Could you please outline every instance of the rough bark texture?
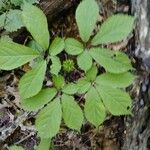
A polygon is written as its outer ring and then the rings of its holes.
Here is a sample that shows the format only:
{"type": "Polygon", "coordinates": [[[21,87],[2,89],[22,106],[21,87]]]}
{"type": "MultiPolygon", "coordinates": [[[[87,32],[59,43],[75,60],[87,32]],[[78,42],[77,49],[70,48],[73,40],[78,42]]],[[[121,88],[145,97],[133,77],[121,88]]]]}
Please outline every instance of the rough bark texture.
{"type": "Polygon", "coordinates": [[[150,106],[150,97],[149,78],[150,58],[150,1],[148,0],[132,0],[132,11],[135,15],[137,19],[137,24],[135,33],[136,33],[135,37],[137,50],[136,48],[135,53],[135,55],[140,58],[142,58],[143,62],[147,65],[148,69],[146,73],[147,74],[144,78],[144,72],[140,79],[139,86],[140,87],[136,94],[137,96],[134,101],[134,109],[133,107],[134,116],[131,118],[127,118],[126,121],[126,128],[127,128],[126,132],[126,136],[124,145],[123,150],[149,150],[150,148],[150,106]]]}

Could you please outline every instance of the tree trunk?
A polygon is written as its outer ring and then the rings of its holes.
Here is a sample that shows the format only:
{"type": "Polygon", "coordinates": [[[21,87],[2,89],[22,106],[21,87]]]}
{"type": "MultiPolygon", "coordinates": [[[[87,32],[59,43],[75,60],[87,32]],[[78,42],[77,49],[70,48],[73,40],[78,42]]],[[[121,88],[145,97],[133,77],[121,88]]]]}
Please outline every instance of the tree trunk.
{"type": "Polygon", "coordinates": [[[142,59],[145,65],[147,65],[147,71],[144,72],[144,69],[139,79],[139,89],[136,94],[137,97],[134,99],[133,106],[134,106],[133,111],[134,115],[131,117],[126,118],[126,135],[123,150],[149,150],[150,148],[150,97],[150,92],[149,79],[150,59],[150,0],[132,0],[132,13],[136,16],[137,20],[135,35],[136,40],[135,38],[136,44],[135,42],[136,47],[135,54],[137,57],[142,59]]]}

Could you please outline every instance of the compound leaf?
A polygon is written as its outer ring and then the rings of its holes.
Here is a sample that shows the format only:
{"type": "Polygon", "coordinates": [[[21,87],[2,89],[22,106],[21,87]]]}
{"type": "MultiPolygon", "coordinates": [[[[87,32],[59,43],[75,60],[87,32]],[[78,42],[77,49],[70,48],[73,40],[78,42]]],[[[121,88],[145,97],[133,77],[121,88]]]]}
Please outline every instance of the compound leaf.
{"type": "Polygon", "coordinates": [[[89,51],[92,57],[99,65],[103,66],[106,70],[107,71],[113,73],[122,73],[127,71],[131,69],[132,69],[131,61],[130,60],[127,55],[122,52],[116,51],[115,52],[108,49],[96,48],[91,48],[93,49],[89,49],[91,50],[89,51]]]}
{"type": "Polygon", "coordinates": [[[113,86],[111,87],[123,88],[127,87],[132,84],[135,78],[135,76],[129,72],[125,72],[125,73],[118,74],[106,73],[101,75],[96,78],[96,83],[100,85],[113,86]]]}
{"type": "Polygon", "coordinates": [[[78,131],[80,131],[81,125],[82,127],[83,119],[84,119],[82,111],[78,104],[75,102],[73,97],[71,96],[70,96],[63,94],[62,97],[62,104],[63,114],[63,118],[65,123],[69,128],[74,129],[78,131]]]}
{"type": "Polygon", "coordinates": [[[39,53],[35,51],[30,48],[24,46],[13,42],[12,41],[0,40],[0,69],[5,70],[11,70],[16,68],[34,59],[35,58],[39,57],[40,55],[39,53]]]}
{"type": "Polygon", "coordinates": [[[95,0],[85,0],[81,2],[78,7],[76,11],[76,20],[78,27],[80,35],[83,41],[86,42],[88,41],[91,35],[93,30],[96,23],[97,18],[99,13],[99,9],[98,5],[95,0]]]}
{"type": "Polygon", "coordinates": [[[57,92],[55,88],[46,88],[48,89],[43,89],[36,95],[32,97],[27,99],[23,99],[21,102],[23,109],[29,111],[36,111],[42,108],[46,104],[53,99],[57,92]]]}
{"type": "Polygon", "coordinates": [[[105,120],[106,114],[106,110],[104,106],[98,93],[94,87],[91,87],[89,91],[87,92],[86,96],[86,100],[84,108],[85,115],[88,121],[90,122],[97,127],[105,120]]]}
{"type": "Polygon", "coordinates": [[[45,78],[46,66],[46,61],[41,61],[43,62],[38,63],[35,68],[34,68],[25,74],[21,79],[19,83],[19,89],[20,95],[22,99],[26,99],[36,95],[41,89],[43,84],[44,76],[45,78]]]}
{"type": "Polygon", "coordinates": [[[61,122],[62,114],[61,106],[60,104],[60,100],[61,99],[57,98],[49,104],[38,114],[36,118],[36,122],[35,124],[36,128],[38,131],[38,135],[42,138],[46,139],[47,138],[51,138],[55,136],[59,131],[61,122]]]}
{"type": "Polygon", "coordinates": [[[110,86],[98,85],[100,86],[96,86],[96,88],[98,91],[102,99],[105,106],[110,113],[117,116],[120,115],[124,115],[131,114],[131,113],[130,109],[132,104],[131,99],[128,93],[125,92],[119,89],[114,88],[110,86]]]}
{"type": "Polygon", "coordinates": [[[135,18],[127,15],[117,14],[118,15],[114,15],[107,19],[102,25],[100,30],[94,38],[93,37],[92,44],[94,45],[103,44],[107,44],[121,41],[126,38],[133,29],[134,19],[135,18]]]}
{"type": "Polygon", "coordinates": [[[92,67],[92,58],[89,53],[88,51],[84,51],[84,52],[80,54],[77,58],[77,63],[80,68],[86,72],[92,67]]]}
{"type": "Polygon", "coordinates": [[[48,48],[49,44],[49,38],[50,40],[49,34],[47,21],[46,17],[42,11],[43,10],[41,10],[35,6],[32,5],[28,3],[25,3],[23,7],[23,10],[22,15],[23,21],[26,27],[33,37],[37,43],[39,43],[42,47],[43,48],[46,50],[48,48]]]}
{"type": "Polygon", "coordinates": [[[50,48],[49,52],[51,56],[55,56],[61,52],[62,52],[65,46],[64,41],[65,40],[59,37],[56,37],[52,42],[51,46],[50,44],[50,48]]]}
{"type": "Polygon", "coordinates": [[[73,55],[78,55],[82,53],[84,49],[83,44],[76,40],[77,39],[71,38],[67,38],[65,41],[65,50],[68,54],[73,55]]]}

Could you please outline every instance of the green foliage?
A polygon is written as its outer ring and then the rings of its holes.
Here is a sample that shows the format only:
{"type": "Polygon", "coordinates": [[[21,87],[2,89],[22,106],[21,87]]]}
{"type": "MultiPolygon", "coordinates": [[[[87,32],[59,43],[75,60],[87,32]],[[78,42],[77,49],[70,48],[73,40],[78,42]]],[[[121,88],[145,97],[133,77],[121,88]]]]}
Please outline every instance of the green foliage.
{"type": "Polygon", "coordinates": [[[47,21],[46,17],[42,11],[35,6],[32,5],[28,3],[26,3],[23,5],[23,9],[22,16],[23,22],[26,27],[33,37],[34,38],[36,42],[40,44],[40,46],[46,50],[48,48],[49,44],[49,40],[50,38],[48,28],[47,21]]]}
{"type": "Polygon", "coordinates": [[[38,144],[37,150],[49,150],[50,146],[50,139],[48,138],[49,139],[42,138],[39,145],[38,144]]]}
{"type": "Polygon", "coordinates": [[[5,70],[9,70],[14,69],[34,59],[35,58],[39,57],[40,55],[39,53],[29,48],[19,44],[12,42],[6,41],[2,40],[4,41],[0,41],[0,69],[5,70]]]}
{"type": "Polygon", "coordinates": [[[80,54],[77,58],[77,63],[80,68],[86,72],[87,71],[91,68],[92,64],[92,58],[89,52],[90,51],[84,51],[84,52],[80,54]]]}
{"type": "Polygon", "coordinates": [[[90,122],[97,127],[105,120],[106,115],[106,111],[101,99],[97,91],[94,87],[91,87],[89,91],[87,92],[85,105],[84,108],[85,115],[88,121],[90,122]]]}
{"type": "Polygon", "coordinates": [[[19,90],[21,98],[24,99],[29,98],[36,95],[41,90],[43,83],[45,75],[46,69],[46,61],[43,61],[41,62],[34,68],[25,74],[21,79],[19,83],[19,90]]]}
{"type": "Polygon", "coordinates": [[[104,44],[112,43],[121,41],[127,37],[132,30],[134,21],[134,18],[133,17],[121,14],[121,16],[119,13],[118,15],[114,15],[112,16],[103,23],[100,30],[93,39],[92,42],[93,45],[104,44]]]}
{"type": "Polygon", "coordinates": [[[62,95],[62,102],[63,118],[65,123],[69,128],[74,129],[80,131],[81,125],[82,127],[83,119],[83,114],[81,109],[77,103],[75,102],[73,97],[72,96],[64,95],[66,94],[62,95]]]}
{"type": "Polygon", "coordinates": [[[64,39],[60,38],[61,37],[56,37],[52,42],[50,46],[50,48],[49,52],[51,56],[55,56],[61,52],[62,52],[65,46],[64,39]]]}
{"type": "Polygon", "coordinates": [[[84,48],[83,44],[76,40],[72,38],[67,38],[65,41],[65,50],[68,54],[75,55],[81,54],[83,52],[84,48]]]}
{"type": "Polygon", "coordinates": [[[25,150],[20,146],[12,146],[8,149],[11,150],[25,150]]]}
{"type": "Polygon", "coordinates": [[[63,70],[67,72],[70,72],[74,70],[74,61],[70,59],[66,59],[68,60],[63,61],[63,70]]]}
{"type": "Polygon", "coordinates": [[[61,107],[60,100],[61,99],[57,98],[49,104],[38,114],[36,118],[37,118],[36,121],[36,127],[38,131],[38,135],[42,138],[46,139],[47,138],[51,138],[55,136],[59,131],[61,122],[62,112],[61,107]]]}
{"type": "Polygon", "coordinates": [[[112,73],[122,73],[128,71],[133,68],[132,67],[131,62],[127,55],[121,52],[117,51],[115,51],[115,52],[108,49],[95,48],[91,48],[90,52],[91,56],[99,65],[103,66],[106,70],[107,71],[111,72],[112,73]]]}
{"type": "Polygon", "coordinates": [[[38,147],[39,150],[43,149],[48,150],[50,145],[50,140],[59,132],[62,120],[65,124],[68,127],[79,132],[85,117],[87,121],[97,127],[103,123],[108,113],[117,116],[131,114],[131,106],[132,102],[129,94],[125,92],[125,88],[131,85],[135,78],[131,72],[132,68],[131,61],[126,54],[120,51],[115,51],[105,48],[101,48],[100,44],[108,44],[121,41],[127,38],[133,27],[134,18],[127,15],[114,15],[109,18],[102,24],[101,29],[94,36],[92,32],[93,31],[97,20],[99,10],[98,5],[95,0],[85,0],[80,3],[76,11],[76,19],[81,39],[80,41],[73,38],[65,38],[55,37],[51,44],[47,21],[43,12],[38,8],[30,4],[38,1],[34,0],[31,1],[27,0],[23,5],[21,0],[11,0],[14,6],[18,6],[22,5],[23,10],[11,10],[7,13],[2,14],[0,17],[0,27],[11,31],[16,30],[24,25],[31,34],[33,39],[28,44],[29,47],[15,43],[8,37],[4,37],[0,39],[0,69],[5,70],[10,70],[18,68],[27,63],[30,63],[31,70],[24,74],[19,83],[19,92],[21,99],[21,105],[24,110],[29,111],[39,111],[37,116],[35,125],[39,135],[41,138],[41,142],[38,147]],[[80,72],[80,69],[82,69],[81,77],[76,81],[68,83],[68,80],[65,80],[66,72],[76,71],[80,72]],[[75,99],[76,95],[86,101],[82,109],[75,99]],[[42,89],[44,79],[48,80],[47,88],[42,89]],[[64,56],[69,59],[65,60],[62,65],[64,71],[61,71],[61,61],[64,56]],[[62,53],[64,49],[67,53],[62,53]],[[72,55],[67,57],[66,54],[72,55]],[[78,66],[75,70],[76,63],[78,66]],[[60,53],[62,54],[60,59],[60,53]]]}
{"type": "Polygon", "coordinates": [[[81,2],[76,11],[76,19],[79,30],[80,35],[83,41],[86,42],[88,41],[95,26],[97,19],[99,11],[99,9],[97,3],[96,4],[95,0],[85,0],[81,2]]]}
{"type": "Polygon", "coordinates": [[[42,108],[46,104],[53,99],[57,92],[55,88],[46,88],[48,89],[43,89],[36,95],[32,97],[26,99],[22,99],[21,104],[24,110],[31,111],[36,111],[42,108]]]}

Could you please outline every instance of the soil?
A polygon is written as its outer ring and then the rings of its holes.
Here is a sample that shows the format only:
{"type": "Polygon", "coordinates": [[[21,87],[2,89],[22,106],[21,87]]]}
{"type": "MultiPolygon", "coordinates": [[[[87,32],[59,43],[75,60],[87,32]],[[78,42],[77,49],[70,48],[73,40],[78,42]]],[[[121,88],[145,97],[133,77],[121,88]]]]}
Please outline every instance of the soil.
{"type": "MultiPolygon", "coordinates": [[[[0,74],[1,77],[0,82],[0,146],[0,150],[5,150],[11,145],[16,144],[22,146],[27,150],[33,150],[39,142],[40,140],[37,136],[34,128],[35,118],[35,113],[31,113],[23,111],[20,106],[18,92],[17,88],[20,77],[29,69],[30,69],[28,65],[23,66],[25,67],[11,71],[1,71],[0,74]]],[[[129,120],[125,116],[117,117],[112,116],[108,114],[106,121],[97,129],[87,123],[83,126],[80,133],[75,132],[69,129],[63,125],[61,127],[61,131],[53,140],[53,144],[56,150],[121,150],[124,144],[124,140],[128,131],[126,129],[129,120]]],[[[78,31],[75,20],[75,12],[78,2],[77,0],[72,7],[53,19],[54,20],[49,22],[49,30],[51,33],[52,40],[54,36],[67,37],[73,37],[80,40],[78,31]]],[[[146,81],[148,78],[148,74],[146,70],[141,61],[134,56],[135,43],[134,42],[134,36],[128,41],[112,45],[109,45],[109,47],[114,49],[118,49],[118,48],[127,53],[132,60],[134,67],[136,68],[135,73],[138,77],[136,82],[132,86],[127,89],[130,93],[133,99],[135,99],[140,96],[142,100],[142,98],[146,95],[137,93],[137,91],[141,91],[141,85],[142,81],[146,81]]],[[[101,9],[98,22],[97,23],[96,30],[102,22],[104,20],[109,16],[115,13],[122,13],[131,14],[131,6],[129,0],[102,0],[99,3],[101,9]]],[[[65,73],[66,81],[74,81],[78,79],[82,75],[82,71],[77,68],[74,72],[70,73],[65,73]]],[[[23,43],[28,37],[27,31],[25,31],[20,35],[19,35],[14,39],[16,42],[23,43]]],[[[61,53],[61,58],[62,62],[67,57],[65,53],[61,53]]],[[[141,108],[144,102],[141,101],[141,108]]],[[[47,84],[48,80],[46,80],[45,85],[47,84]]],[[[147,89],[147,84],[145,88],[147,89]]]]}

